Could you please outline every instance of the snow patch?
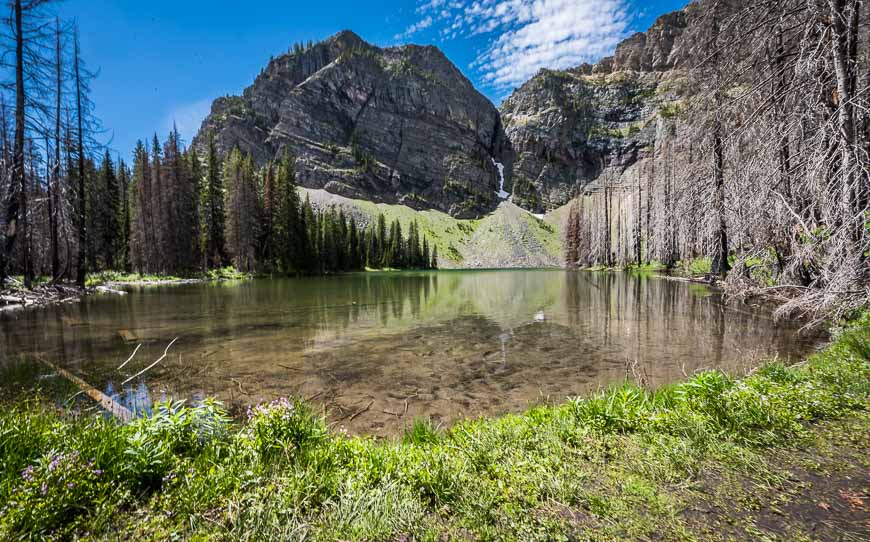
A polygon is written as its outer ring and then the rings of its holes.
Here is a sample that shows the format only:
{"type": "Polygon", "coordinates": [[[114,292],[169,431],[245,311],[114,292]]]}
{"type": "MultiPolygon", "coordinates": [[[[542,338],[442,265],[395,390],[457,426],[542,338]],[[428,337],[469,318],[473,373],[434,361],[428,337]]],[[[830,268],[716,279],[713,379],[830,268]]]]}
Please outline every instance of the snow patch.
{"type": "Polygon", "coordinates": [[[491,157],[491,161],[498,171],[500,180],[499,187],[497,194],[500,199],[504,200],[510,197],[510,194],[504,190],[505,179],[504,176],[504,165],[491,157]]]}

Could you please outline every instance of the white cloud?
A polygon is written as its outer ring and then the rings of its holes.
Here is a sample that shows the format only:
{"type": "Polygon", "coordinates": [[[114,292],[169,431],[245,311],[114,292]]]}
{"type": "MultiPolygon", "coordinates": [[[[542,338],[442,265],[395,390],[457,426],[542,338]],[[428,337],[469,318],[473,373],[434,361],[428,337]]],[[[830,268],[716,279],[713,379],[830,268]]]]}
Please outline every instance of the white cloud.
{"type": "Polygon", "coordinates": [[[396,34],[393,39],[401,39],[409,37],[418,32],[422,30],[427,28],[433,24],[433,18],[430,16],[428,16],[410,26],[401,34],[396,34]]]}
{"type": "MultiPolygon", "coordinates": [[[[166,117],[164,124],[164,128],[167,133],[172,130],[174,124],[186,145],[189,145],[201,126],[202,122],[210,111],[212,100],[208,99],[198,101],[181,105],[172,110],[166,117]]],[[[163,136],[161,133],[161,140],[163,136]]]]}
{"type": "Polygon", "coordinates": [[[626,37],[630,21],[624,0],[421,0],[416,11],[425,17],[407,29],[398,39],[409,36],[430,27],[436,29],[442,40],[485,35],[488,42],[471,66],[479,75],[484,85],[497,90],[508,90],[521,84],[542,68],[561,69],[577,66],[584,62],[593,62],[612,52],[621,39],[626,37]]]}

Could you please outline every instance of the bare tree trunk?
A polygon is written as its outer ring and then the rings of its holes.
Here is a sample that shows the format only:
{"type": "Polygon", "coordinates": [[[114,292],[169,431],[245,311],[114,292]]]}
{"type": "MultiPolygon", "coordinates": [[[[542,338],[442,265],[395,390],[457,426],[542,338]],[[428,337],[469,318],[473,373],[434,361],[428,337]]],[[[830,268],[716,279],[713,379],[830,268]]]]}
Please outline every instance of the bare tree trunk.
{"type": "Polygon", "coordinates": [[[635,254],[636,264],[639,268],[642,264],[642,249],[641,245],[642,225],[642,199],[641,180],[638,173],[637,182],[637,214],[635,220],[635,254]]]}
{"type": "Polygon", "coordinates": [[[608,268],[612,266],[611,227],[611,202],[610,193],[611,191],[607,160],[605,158],[604,181],[604,202],[605,206],[604,235],[605,263],[608,268]]]}
{"type": "Polygon", "coordinates": [[[713,142],[713,185],[714,190],[713,205],[715,228],[713,239],[713,250],[711,266],[711,277],[717,275],[725,277],[729,271],[727,231],[725,220],[725,191],[724,168],[724,153],[721,132],[721,123],[717,120],[714,127],[713,142]]]}
{"type": "Polygon", "coordinates": [[[842,206],[842,218],[844,225],[852,222],[855,210],[855,193],[853,184],[852,155],[855,143],[855,122],[853,98],[854,80],[854,66],[855,58],[850,58],[850,43],[857,41],[857,12],[861,3],[857,0],[828,0],[832,34],[831,44],[837,91],[839,146],[840,146],[841,162],[839,169],[841,174],[842,206]],[[847,3],[851,5],[851,11],[846,9],[847,3]],[[855,24],[853,36],[852,20],[855,24]],[[854,13],[854,17],[848,16],[854,13]]]}
{"type": "Polygon", "coordinates": [[[79,219],[78,230],[79,252],[77,272],[77,285],[84,289],[86,278],[87,243],[85,176],[83,135],[82,102],[82,85],[79,61],[79,53],[78,32],[76,27],[74,35],[74,70],[76,85],[76,99],[78,132],[77,137],[78,163],[78,189],[79,219]]]}
{"type": "MultiPolygon", "coordinates": [[[[11,188],[6,212],[7,222],[7,228],[3,250],[0,256],[0,283],[4,283],[8,275],[9,260],[11,260],[18,232],[18,219],[21,212],[26,216],[26,194],[24,165],[25,96],[23,70],[23,38],[22,5],[21,0],[15,0],[14,5],[15,45],[15,84],[16,92],[15,131],[13,145],[11,188]]],[[[25,286],[30,287],[29,278],[27,272],[27,256],[25,252],[25,286]]],[[[23,227],[26,231],[26,222],[23,227]]]]}
{"type": "MultiPolygon", "coordinates": [[[[58,229],[56,213],[58,212],[59,205],[58,194],[60,186],[60,151],[61,117],[62,85],[62,59],[60,21],[56,18],[56,93],[54,153],[54,162],[48,182],[49,190],[48,198],[50,219],[50,242],[52,277],[55,282],[60,278],[60,266],[58,250],[58,229]]],[[[46,153],[48,147],[46,144],[46,153]]]]}

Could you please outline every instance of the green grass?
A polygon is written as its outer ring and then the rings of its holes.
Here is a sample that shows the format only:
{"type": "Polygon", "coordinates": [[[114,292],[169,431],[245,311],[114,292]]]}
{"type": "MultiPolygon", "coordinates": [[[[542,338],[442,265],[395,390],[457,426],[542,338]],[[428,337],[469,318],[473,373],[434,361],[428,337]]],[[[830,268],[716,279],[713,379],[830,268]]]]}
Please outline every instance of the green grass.
{"type": "Polygon", "coordinates": [[[129,284],[168,281],[178,281],[187,279],[202,280],[239,280],[251,278],[250,274],[238,271],[231,266],[228,267],[195,273],[183,277],[171,275],[128,273],[113,271],[105,271],[88,274],[86,278],[86,287],[94,287],[109,283],[122,284],[129,284]]]}
{"type": "MultiPolygon", "coordinates": [[[[683,514],[697,496],[692,489],[708,479],[711,467],[723,479],[729,473],[777,484],[789,477],[779,464],[764,459],[765,450],[804,446],[822,421],[846,418],[868,435],[867,411],[870,388],[870,314],[844,329],[833,344],[797,367],[773,363],[742,379],[711,371],[651,392],[630,383],[558,405],[537,406],[522,414],[464,421],[446,429],[418,420],[401,440],[387,441],[331,433],[316,411],[297,400],[280,400],[251,410],[245,422],[231,422],[218,403],[207,401],[200,405],[164,404],[152,415],[123,426],[103,416],[60,411],[22,390],[16,398],[7,393],[0,417],[0,539],[67,538],[189,539],[426,540],[596,540],[637,539],[698,540],[706,536],[683,514]]],[[[759,489],[734,483],[731,489],[747,500],[759,489]]]]}

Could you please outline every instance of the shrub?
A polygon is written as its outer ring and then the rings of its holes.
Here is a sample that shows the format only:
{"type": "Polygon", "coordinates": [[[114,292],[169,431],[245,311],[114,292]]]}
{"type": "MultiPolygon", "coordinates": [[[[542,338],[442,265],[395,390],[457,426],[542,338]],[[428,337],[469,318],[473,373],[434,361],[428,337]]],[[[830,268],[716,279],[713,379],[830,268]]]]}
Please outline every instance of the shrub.
{"type": "Polygon", "coordinates": [[[327,437],[327,430],[323,420],[316,416],[307,405],[300,401],[293,401],[283,398],[267,404],[257,406],[250,410],[247,433],[255,450],[267,461],[280,456],[290,459],[302,452],[324,441],[327,437]]]}

